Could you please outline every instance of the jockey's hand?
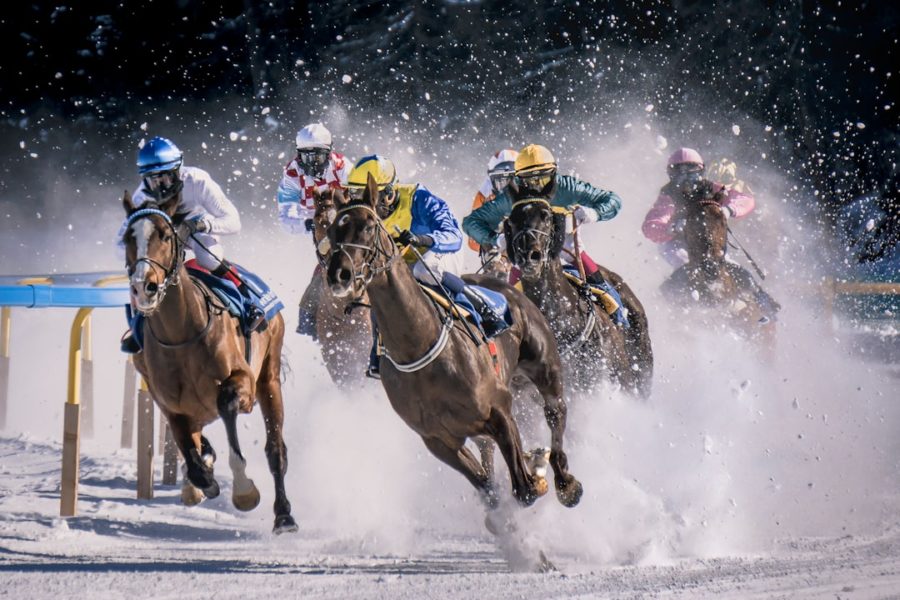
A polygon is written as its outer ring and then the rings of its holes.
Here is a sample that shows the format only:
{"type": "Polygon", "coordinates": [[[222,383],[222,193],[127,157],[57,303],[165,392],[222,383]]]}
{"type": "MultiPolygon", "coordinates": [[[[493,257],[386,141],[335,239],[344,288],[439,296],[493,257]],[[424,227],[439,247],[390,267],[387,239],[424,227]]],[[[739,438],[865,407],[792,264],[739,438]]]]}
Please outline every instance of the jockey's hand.
{"type": "Polygon", "coordinates": [[[309,232],[313,232],[315,229],[315,224],[313,219],[311,218],[307,218],[304,222],[304,226],[306,231],[309,232]]]}
{"type": "Polygon", "coordinates": [[[206,232],[210,231],[210,224],[208,220],[202,216],[198,216],[190,219],[185,222],[185,224],[191,234],[199,232],[206,232]]]}
{"type": "Polygon", "coordinates": [[[507,241],[504,233],[500,233],[498,236],[494,245],[500,252],[504,252],[507,247],[507,241]]]}
{"type": "Polygon", "coordinates": [[[434,245],[434,241],[432,237],[424,234],[420,235],[414,234],[408,230],[404,230],[398,235],[397,240],[404,245],[413,245],[413,246],[429,248],[434,245]]]}
{"type": "Polygon", "coordinates": [[[593,223],[599,221],[599,216],[596,210],[588,207],[577,206],[573,213],[578,224],[593,223]]]}
{"type": "Polygon", "coordinates": [[[720,205],[719,207],[726,220],[734,216],[734,211],[728,206],[724,205],[720,205]]]}

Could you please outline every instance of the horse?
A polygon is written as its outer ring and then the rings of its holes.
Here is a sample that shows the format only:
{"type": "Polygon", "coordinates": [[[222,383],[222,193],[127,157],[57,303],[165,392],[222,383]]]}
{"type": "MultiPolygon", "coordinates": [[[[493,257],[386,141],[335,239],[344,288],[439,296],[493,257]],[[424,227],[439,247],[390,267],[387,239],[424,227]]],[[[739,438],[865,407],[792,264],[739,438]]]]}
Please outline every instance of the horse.
{"type": "Polygon", "coordinates": [[[205,498],[215,498],[221,492],[213,472],[215,452],[201,430],[220,416],[225,425],[230,452],[229,463],[234,476],[232,503],[241,511],[250,511],[260,503],[260,492],[246,474],[246,462],[240,450],[236,424],[238,413],[249,413],[258,400],[266,428],[265,452],[275,484],[275,534],[298,531],[285,490],[284,477],[287,467],[287,451],[282,437],[284,413],[281,385],[281,355],[284,333],[284,320],[278,313],[263,331],[252,333],[248,341],[233,317],[224,312],[207,286],[190,276],[184,264],[184,214],[178,213],[180,194],[160,204],[149,202],[137,208],[126,190],[122,201],[127,216],[124,240],[132,306],[145,316],[143,351],[135,355],[134,362],[166,420],[185,463],[181,499],[186,506],[195,505],[205,498]]]}
{"type": "Polygon", "coordinates": [[[528,467],[517,424],[512,415],[512,396],[507,384],[516,369],[526,374],[543,396],[545,419],[551,431],[550,461],[558,500],[565,506],[576,506],[583,492],[581,483],[568,472],[568,459],[563,447],[567,410],[563,395],[562,369],[554,337],[537,309],[523,294],[505,283],[485,276],[465,276],[466,283],[476,283],[504,295],[513,318],[512,326],[487,344],[436,306],[422,290],[375,210],[378,189],[370,174],[362,200],[340,204],[335,221],[328,229],[327,279],[332,293],[340,298],[360,298],[366,291],[384,343],[380,378],[394,411],[421,437],[429,452],[460,473],[474,486],[489,509],[496,508],[499,503],[492,476],[465,445],[467,438],[487,437],[497,443],[509,469],[513,495],[522,506],[529,506],[549,489],[546,480],[528,467]]]}
{"type": "Polygon", "coordinates": [[[323,361],[333,382],[341,388],[348,389],[358,387],[363,381],[372,342],[370,311],[364,298],[354,303],[343,301],[324,291],[327,286],[318,246],[326,237],[326,231],[334,218],[337,204],[345,202],[344,192],[339,188],[330,188],[324,192],[314,191],[315,212],[313,238],[316,245],[316,256],[320,263],[314,271],[313,280],[315,299],[315,323],[317,338],[320,344],[323,361]]]}
{"type": "Polygon", "coordinates": [[[743,337],[755,343],[766,358],[775,346],[775,320],[770,318],[753,290],[738,277],[738,267],[725,260],[728,231],[727,219],[718,200],[711,198],[687,202],[679,209],[678,220],[683,223],[681,233],[688,256],[688,262],[675,270],[661,286],[662,292],[671,303],[684,304],[689,297],[694,304],[743,337]],[[728,315],[726,319],[722,320],[722,314],[728,315]]]}
{"type": "Polygon", "coordinates": [[[635,395],[647,398],[652,384],[653,362],[645,315],[640,304],[618,275],[608,270],[601,271],[607,281],[618,282],[623,299],[630,309],[628,317],[632,322],[631,328],[645,333],[630,336],[627,330],[615,323],[609,313],[589,296],[589,292],[572,284],[565,274],[559,258],[565,238],[565,213],[555,211],[547,200],[540,198],[523,198],[516,201],[504,224],[504,233],[508,242],[507,255],[521,272],[520,282],[524,293],[539,309],[550,324],[566,365],[566,379],[571,389],[584,392],[593,389],[603,377],[635,395]]]}

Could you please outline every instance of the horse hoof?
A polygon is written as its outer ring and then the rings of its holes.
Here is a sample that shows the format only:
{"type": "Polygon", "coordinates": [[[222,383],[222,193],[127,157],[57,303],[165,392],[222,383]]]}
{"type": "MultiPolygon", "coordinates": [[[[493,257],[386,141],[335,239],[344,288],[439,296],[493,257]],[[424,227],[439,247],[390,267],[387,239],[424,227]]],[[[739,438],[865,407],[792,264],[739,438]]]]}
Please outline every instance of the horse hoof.
{"type": "Polygon", "coordinates": [[[214,479],[211,484],[207,487],[202,489],[202,492],[207,498],[212,499],[216,498],[220,493],[220,489],[218,484],[214,479]]]}
{"type": "Polygon", "coordinates": [[[232,500],[233,504],[238,510],[246,512],[254,509],[260,504],[260,494],[255,485],[252,485],[252,480],[251,483],[252,487],[248,492],[240,494],[233,491],[232,500]]]}
{"type": "Polygon", "coordinates": [[[571,508],[578,504],[583,493],[583,487],[581,483],[573,478],[572,480],[567,482],[562,486],[557,488],[557,495],[558,499],[563,506],[571,508]]]}
{"type": "Polygon", "coordinates": [[[534,477],[534,490],[535,498],[541,497],[547,493],[549,489],[549,485],[545,477],[534,477]]]}
{"type": "Polygon", "coordinates": [[[292,516],[288,514],[286,515],[280,515],[276,516],[273,532],[278,535],[285,533],[292,533],[297,532],[299,528],[292,516]]]}
{"type": "Polygon", "coordinates": [[[181,500],[184,506],[194,506],[200,503],[204,497],[203,492],[191,484],[186,484],[182,486],[181,495],[181,500]]]}

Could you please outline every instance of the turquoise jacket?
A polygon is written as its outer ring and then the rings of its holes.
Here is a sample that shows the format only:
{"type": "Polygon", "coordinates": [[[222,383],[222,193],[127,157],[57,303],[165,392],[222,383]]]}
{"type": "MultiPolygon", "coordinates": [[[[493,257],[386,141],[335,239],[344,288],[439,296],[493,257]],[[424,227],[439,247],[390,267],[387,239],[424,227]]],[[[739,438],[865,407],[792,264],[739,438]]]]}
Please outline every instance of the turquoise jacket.
{"type": "MultiPolygon", "coordinates": [[[[552,206],[569,208],[577,205],[593,209],[597,212],[600,221],[610,220],[616,216],[621,207],[621,198],[613,192],[600,189],[574,177],[565,175],[557,175],[555,194],[549,200],[552,206]]],[[[511,211],[512,199],[507,188],[492,201],[486,203],[463,219],[463,230],[478,243],[484,245],[495,245],[500,225],[511,211]]]]}

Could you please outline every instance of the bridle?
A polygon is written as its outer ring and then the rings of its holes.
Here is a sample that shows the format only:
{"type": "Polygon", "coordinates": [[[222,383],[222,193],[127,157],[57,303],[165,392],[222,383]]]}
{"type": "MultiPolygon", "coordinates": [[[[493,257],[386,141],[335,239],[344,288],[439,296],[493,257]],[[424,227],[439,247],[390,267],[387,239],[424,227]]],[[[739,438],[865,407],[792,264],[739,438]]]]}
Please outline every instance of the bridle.
{"type": "Polygon", "coordinates": [[[351,267],[351,282],[361,281],[363,290],[367,287],[374,277],[390,269],[393,263],[399,255],[398,251],[382,221],[375,210],[366,204],[357,203],[347,205],[336,212],[332,226],[337,225],[341,215],[352,210],[361,209],[371,214],[375,219],[379,232],[385,235],[376,235],[373,245],[369,245],[347,242],[337,242],[332,245],[328,255],[333,255],[335,251],[343,253],[349,260],[351,267]],[[363,264],[358,268],[353,258],[347,250],[348,248],[365,250],[363,264]],[[388,240],[389,251],[385,248],[384,239],[388,240]],[[381,263],[375,264],[380,257],[381,263]]]}
{"type": "Polygon", "coordinates": [[[137,221],[155,215],[161,217],[171,231],[175,246],[172,263],[168,268],[159,262],[146,256],[138,258],[133,265],[126,265],[127,272],[130,280],[134,275],[137,265],[143,262],[147,263],[151,269],[160,269],[164,274],[164,278],[159,290],[156,306],[149,314],[155,311],[161,304],[167,290],[172,285],[177,286],[179,281],[178,266],[183,259],[184,253],[184,245],[178,235],[171,217],[165,212],[157,208],[147,207],[135,211],[126,218],[124,228],[129,228],[137,221]]]}
{"type": "MultiPolygon", "coordinates": [[[[538,243],[542,255],[541,264],[546,263],[549,258],[549,250],[551,243],[553,234],[542,231],[533,227],[526,227],[517,232],[509,242],[512,253],[513,262],[518,264],[517,257],[523,257],[528,244],[532,239],[538,243]]],[[[550,202],[542,198],[526,198],[512,203],[510,214],[519,206],[523,206],[533,204],[537,204],[553,211],[550,202]]]]}

